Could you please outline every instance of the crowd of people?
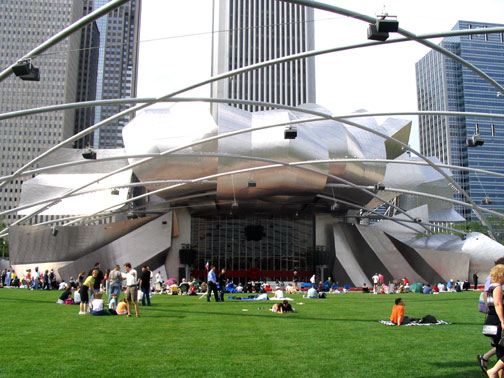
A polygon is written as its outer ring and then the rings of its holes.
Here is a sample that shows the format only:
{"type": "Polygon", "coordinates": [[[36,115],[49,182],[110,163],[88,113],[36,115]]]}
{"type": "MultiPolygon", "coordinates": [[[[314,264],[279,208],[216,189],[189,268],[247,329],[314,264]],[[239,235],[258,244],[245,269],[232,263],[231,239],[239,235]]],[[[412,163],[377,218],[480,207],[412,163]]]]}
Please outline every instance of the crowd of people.
{"type": "MultiPolygon", "coordinates": [[[[468,291],[470,288],[470,284],[467,279],[463,281],[450,279],[448,282],[440,282],[436,284],[424,283],[416,283],[410,284],[409,280],[405,277],[401,280],[385,283],[383,275],[377,273],[371,277],[374,287],[370,288],[364,283],[361,290],[365,293],[380,294],[398,294],[412,292],[419,292],[425,294],[432,294],[442,292],[455,292],[468,291]]],[[[478,281],[477,271],[473,276],[475,290],[477,289],[478,281]]]]}
{"type": "Polygon", "coordinates": [[[1,287],[24,288],[31,290],[54,290],[59,288],[55,273],[53,269],[42,271],[41,272],[37,266],[35,269],[27,269],[21,277],[17,275],[15,271],[10,269],[5,269],[1,271],[1,278],[0,285],[1,287]]]}

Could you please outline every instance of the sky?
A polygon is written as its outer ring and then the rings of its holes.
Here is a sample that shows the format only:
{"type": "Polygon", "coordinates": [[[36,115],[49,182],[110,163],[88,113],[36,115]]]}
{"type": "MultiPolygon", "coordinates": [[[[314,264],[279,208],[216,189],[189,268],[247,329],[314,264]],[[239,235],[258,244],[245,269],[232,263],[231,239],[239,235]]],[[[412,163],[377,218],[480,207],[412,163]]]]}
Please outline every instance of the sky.
{"type": "MultiPolygon", "coordinates": [[[[415,72],[415,63],[429,52],[428,48],[416,42],[401,43],[333,53],[316,57],[316,91],[317,103],[324,106],[334,114],[346,114],[362,109],[375,112],[417,111],[415,72]]],[[[143,0],[142,8],[138,86],[137,97],[153,97],[163,95],[210,77],[212,14],[212,0],[143,0]]],[[[416,1],[394,0],[333,0],[326,3],[374,17],[385,12],[397,16],[400,27],[416,34],[439,33],[451,30],[458,20],[498,23],[504,23],[504,0],[428,0],[416,1]]],[[[315,50],[351,45],[367,41],[367,23],[329,12],[315,10],[315,50]]],[[[413,126],[410,143],[413,148],[418,148],[418,122],[416,116],[400,116],[413,120],[413,126]]],[[[183,95],[210,97],[210,87],[205,86],[183,95]]],[[[430,40],[439,44],[439,40],[430,40]]]]}

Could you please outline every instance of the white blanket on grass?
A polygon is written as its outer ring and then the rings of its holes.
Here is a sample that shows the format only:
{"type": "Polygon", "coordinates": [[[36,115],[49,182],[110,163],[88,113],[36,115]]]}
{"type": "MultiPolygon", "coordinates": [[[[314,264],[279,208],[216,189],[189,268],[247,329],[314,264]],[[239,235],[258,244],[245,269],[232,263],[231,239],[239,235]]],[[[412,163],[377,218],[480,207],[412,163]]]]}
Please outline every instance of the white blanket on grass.
{"type": "MultiPolygon", "coordinates": [[[[442,320],[439,320],[435,323],[421,323],[414,321],[411,322],[407,324],[400,326],[422,326],[441,325],[448,325],[453,323],[446,322],[442,320]]],[[[395,324],[391,321],[383,320],[379,320],[379,323],[389,326],[398,326],[395,324]]]]}

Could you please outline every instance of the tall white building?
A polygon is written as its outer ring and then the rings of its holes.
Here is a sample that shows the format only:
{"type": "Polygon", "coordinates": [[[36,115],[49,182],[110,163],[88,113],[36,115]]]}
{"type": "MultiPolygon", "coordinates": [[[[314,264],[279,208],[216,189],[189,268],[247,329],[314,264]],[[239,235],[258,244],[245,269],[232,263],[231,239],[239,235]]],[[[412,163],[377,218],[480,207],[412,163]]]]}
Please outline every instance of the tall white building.
{"type": "MultiPolygon", "coordinates": [[[[276,0],[214,0],[214,24],[212,74],[215,75],[253,64],[314,49],[314,34],[313,9],[276,0]]],[[[294,106],[305,103],[315,103],[315,76],[314,57],[265,67],[214,83],[212,90],[212,97],[240,99],[262,101],[294,106]]],[[[240,106],[240,108],[251,111],[264,110],[256,106],[240,106]]]]}

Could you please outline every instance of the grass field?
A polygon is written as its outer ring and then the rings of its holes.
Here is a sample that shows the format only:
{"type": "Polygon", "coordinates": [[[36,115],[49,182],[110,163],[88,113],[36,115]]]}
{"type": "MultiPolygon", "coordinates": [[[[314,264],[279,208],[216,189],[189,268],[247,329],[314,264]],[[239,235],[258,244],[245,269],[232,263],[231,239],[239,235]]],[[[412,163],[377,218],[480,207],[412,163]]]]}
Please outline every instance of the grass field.
{"type": "Polygon", "coordinates": [[[377,323],[381,319],[387,319],[396,296],[355,293],[328,296],[326,300],[309,300],[294,294],[296,313],[279,315],[267,311],[273,302],[229,301],[223,303],[207,302],[199,297],[155,295],[152,307],[140,307],[140,318],[120,316],[78,316],[78,306],[55,304],[61,292],[53,291],[31,291],[19,289],[0,289],[0,327],[1,333],[0,376],[13,377],[305,377],[483,377],[475,356],[489,349],[489,340],[480,334],[485,315],[477,312],[478,293],[470,292],[433,295],[403,294],[407,316],[420,317],[429,314],[454,324],[438,326],[406,327],[388,327],[377,323]]]}

